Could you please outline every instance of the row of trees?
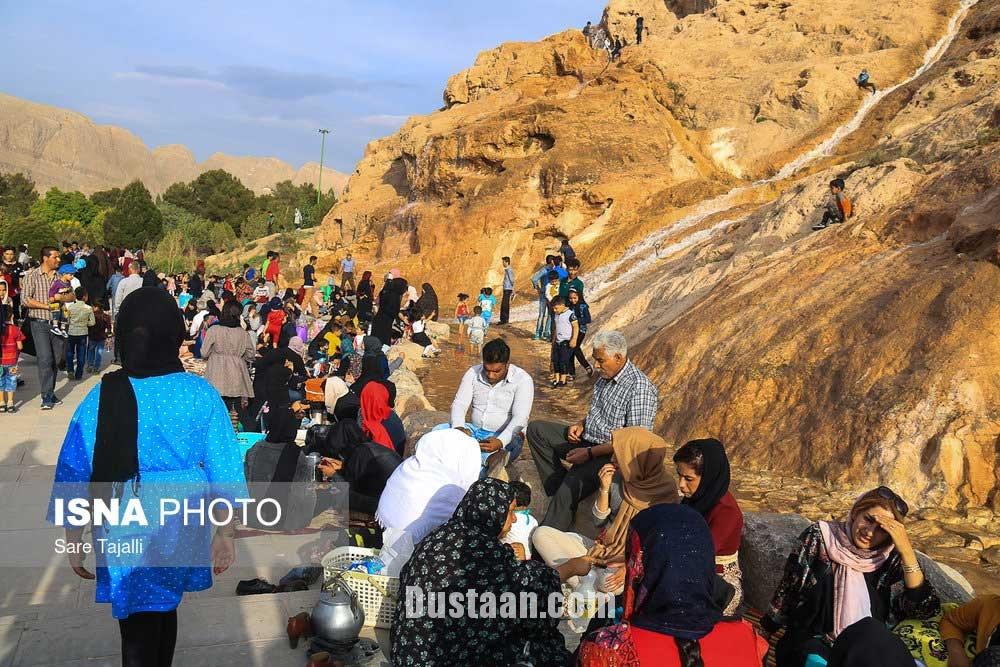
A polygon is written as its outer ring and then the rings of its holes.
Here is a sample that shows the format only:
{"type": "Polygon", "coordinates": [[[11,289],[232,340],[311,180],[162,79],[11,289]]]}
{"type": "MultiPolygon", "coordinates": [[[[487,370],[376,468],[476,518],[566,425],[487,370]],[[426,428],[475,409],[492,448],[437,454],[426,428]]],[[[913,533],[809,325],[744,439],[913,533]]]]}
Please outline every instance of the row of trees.
{"type": "Polygon", "coordinates": [[[27,243],[33,254],[43,245],[53,245],[66,241],[147,249],[155,266],[165,262],[164,270],[173,270],[170,265],[187,266],[192,258],[236,249],[240,239],[250,240],[292,228],[295,208],[302,212],[304,227],[318,224],[337,200],[332,188],[317,202],[317,190],[313,184],[295,185],[286,180],[276,184],[268,194],[256,195],[235,177],[224,170],[211,170],[188,183],[175,183],[155,199],[138,179],[125,187],[96,192],[88,197],[80,192],[52,188],[40,197],[32,181],[21,173],[0,174],[0,245],[27,243]],[[268,211],[274,215],[269,227],[268,211]]]}

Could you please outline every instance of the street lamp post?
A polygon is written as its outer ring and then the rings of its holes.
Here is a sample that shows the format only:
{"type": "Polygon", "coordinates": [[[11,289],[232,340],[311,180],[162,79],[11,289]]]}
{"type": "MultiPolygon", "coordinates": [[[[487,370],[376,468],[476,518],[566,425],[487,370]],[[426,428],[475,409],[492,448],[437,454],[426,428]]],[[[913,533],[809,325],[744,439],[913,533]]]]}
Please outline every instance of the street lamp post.
{"type": "Polygon", "coordinates": [[[325,146],[325,137],[330,131],[327,129],[319,129],[318,132],[322,135],[321,144],[321,151],[319,173],[317,191],[317,208],[320,204],[322,191],[322,173],[324,156],[325,146]]]}

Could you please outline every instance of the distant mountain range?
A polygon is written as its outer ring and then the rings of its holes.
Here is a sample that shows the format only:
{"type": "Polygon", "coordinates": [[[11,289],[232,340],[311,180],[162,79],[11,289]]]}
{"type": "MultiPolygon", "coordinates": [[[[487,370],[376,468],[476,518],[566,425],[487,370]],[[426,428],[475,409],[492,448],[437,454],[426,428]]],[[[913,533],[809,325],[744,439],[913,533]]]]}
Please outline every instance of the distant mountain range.
{"type": "MultiPolygon", "coordinates": [[[[207,170],[224,169],[257,193],[262,193],[279,181],[290,180],[294,183],[316,182],[319,165],[312,161],[297,169],[282,160],[271,157],[233,156],[217,152],[199,164],[187,146],[178,144],[164,145],[151,150],[133,133],[120,127],[97,124],[83,114],[0,94],[0,172],[23,172],[34,180],[40,193],[52,187],[89,193],[126,184],[138,177],[154,195],[163,191],[172,183],[191,180],[207,170]]],[[[346,174],[323,167],[323,188],[333,187],[339,195],[349,178],[346,174]]]]}

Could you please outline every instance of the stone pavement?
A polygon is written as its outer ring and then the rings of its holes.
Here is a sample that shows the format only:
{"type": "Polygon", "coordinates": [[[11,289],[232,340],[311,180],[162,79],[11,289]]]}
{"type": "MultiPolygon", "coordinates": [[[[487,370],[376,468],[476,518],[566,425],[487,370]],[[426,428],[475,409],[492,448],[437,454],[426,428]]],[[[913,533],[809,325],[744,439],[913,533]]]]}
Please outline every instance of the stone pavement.
{"type": "MultiPolygon", "coordinates": [[[[65,402],[51,411],[40,411],[37,374],[33,357],[22,357],[21,372],[26,384],[17,393],[20,410],[14,414],[0,414],[0,539],[0,667],[26,667],[34,665],[89,666],[120,664],[119,632],[108,605],[94,604],[94,583],[78,578],[69,567],[65,556],[54,554],[52,544],[63,532],[44,523],[44,511],[61,443],[76,405],[97,382],[97,376],[76,382],[60,377],[55,392],[65,402]]],[[[306,664],[305,643],[300,642],[298,650],[290,650],[284,631],[286,618],[300,611],[311,611],[319,595],[319,590],[257,596],[235,597],[236,581],[260,576],[274,582],[299,562],[298,555],[316,536],[269,536],[237,539],[237,565],[218,579],[211,590],[186,595],[179,609],[178,645],[174,665],[240,665],[297,666],[306,664]]],[[[379,642],[388,642],[387,633],[379,631],[379,642]]],[[[374,630],[368,628],[365,636],[374,637],[374,630]]],[[[389,664],[385,659],[371,664],[389,664]]]]}

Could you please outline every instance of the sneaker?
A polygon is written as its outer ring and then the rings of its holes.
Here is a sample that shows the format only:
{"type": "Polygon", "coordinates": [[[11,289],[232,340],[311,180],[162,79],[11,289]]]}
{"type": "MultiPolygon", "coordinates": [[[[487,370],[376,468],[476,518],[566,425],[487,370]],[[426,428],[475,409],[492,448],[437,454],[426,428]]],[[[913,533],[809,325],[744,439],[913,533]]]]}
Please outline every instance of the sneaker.
{"type": "Polygon", "coordinates": [[[822,223],[817,223],[812,226],[812,230],[818,231],[824,229],[828,227],[828,223],[824,223],[820,222],[822,223]]]}
{"type": "Polygon", "coordinates": [[[43,401],[41,404],[41,410],[51,410],[53,409],[53,405],[49,402],[43,401]]]}
{"type": "Polygon", "coordinates": [[[13,405],[9,406],[8,405],[6,409],[8,413],[16,413],[17,411],[17,407],[13,405]]]}
{"type": "Polygon", "coordinates": [[[554,388],[555,388],[561,385],[560,384],[558,381],[553,380],[551,383],[551,387],[554,388]]]}
{"type": "Polygon", "coordinates": [[[5,413],[9,410],[8,409],[6,405],[0,405],[0,413],[5,413]]]}
{"type": "Polygon", "coordinates": [[[62,333],[58,326],[52,326],[50,329],[50,333],[54,334],[55,335],[61,335],[62,333]]]}
{"type": "Polygon", "coordinates": [[[53,394],[50,398],[50,402],[52,406],[62,405],[63,401],[59,399],[53,394]]]}

